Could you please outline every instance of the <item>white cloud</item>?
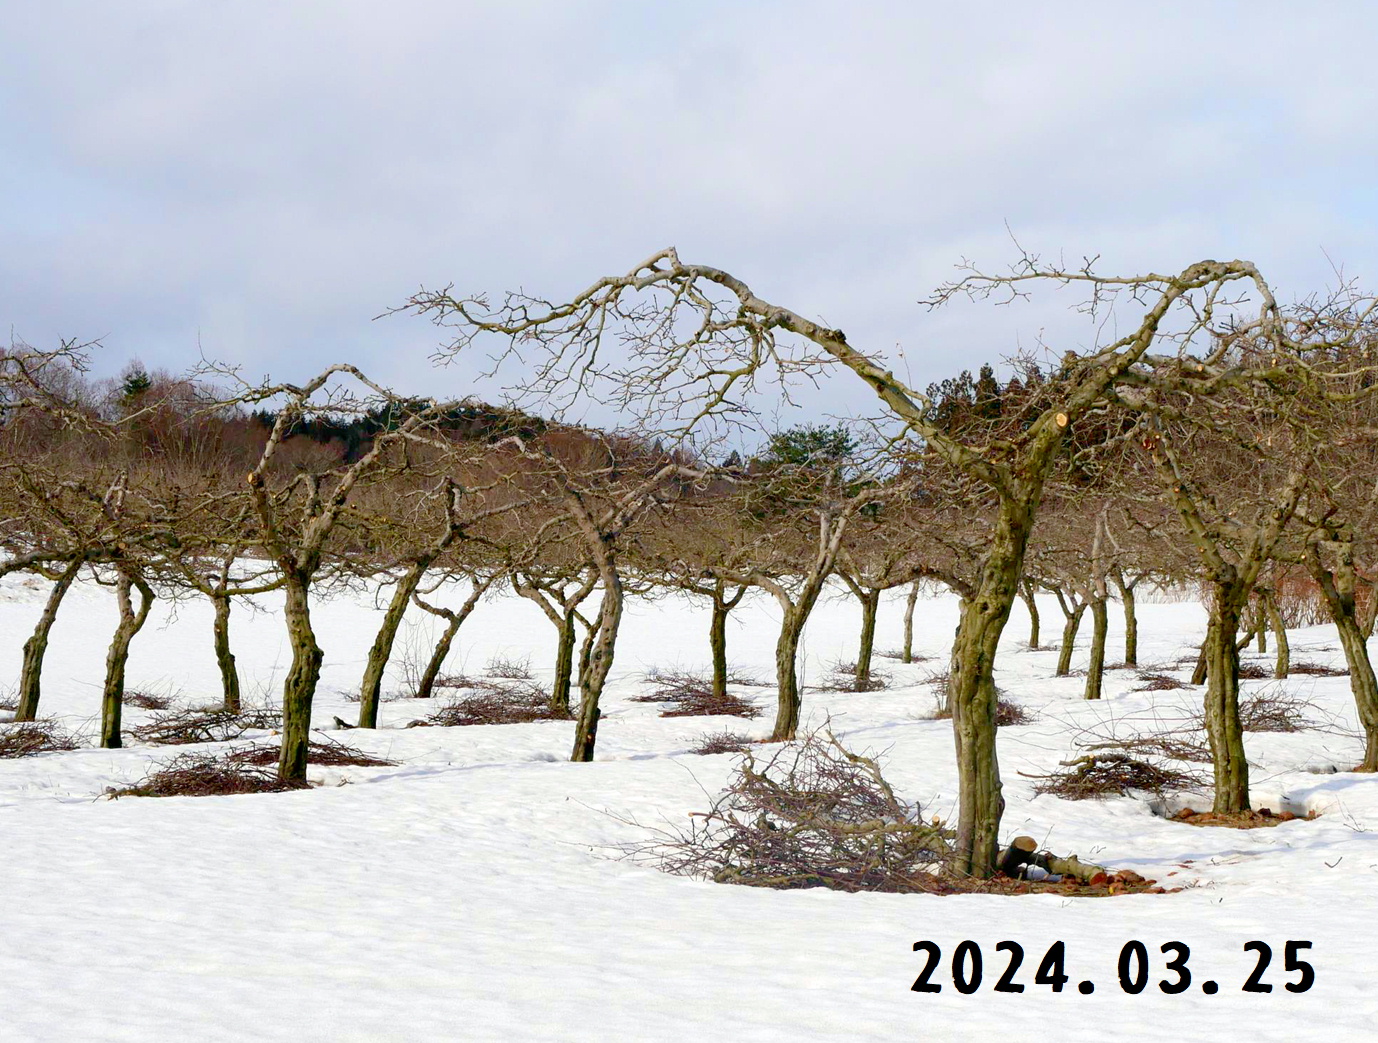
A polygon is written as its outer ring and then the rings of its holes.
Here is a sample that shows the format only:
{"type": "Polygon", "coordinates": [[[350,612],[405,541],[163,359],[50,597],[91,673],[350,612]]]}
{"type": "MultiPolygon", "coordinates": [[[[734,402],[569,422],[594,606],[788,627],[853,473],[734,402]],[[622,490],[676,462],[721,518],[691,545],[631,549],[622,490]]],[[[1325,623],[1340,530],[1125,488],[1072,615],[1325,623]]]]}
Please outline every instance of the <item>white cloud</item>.
{"type": "MultiPolygon", "coordinates": [[[[965,255],[996,268],[1014,257],[1005,222],[1035,251],[1103,254],[1107,268],[1179,268],[1204,256],[1252,256],[1290,297],[1330,278],[1323,247],[1357,276],[1376,282],[1372,163],[1373,31],[1363,3],[1210,5],[788,3],[671,5],[408,2],[48,2],[0,12],[0,187],[9,201],[0,214],[0,319],[34,342],[106,333],[115,366],[129,353],[172,367],[190,361],[199,339],[208,352],[289,377],[343,356],[425,388],[435,330],[413,319],[369,320],[421,283],[563,295],[662,246],[738,271],[767,295],[846,329],[855,343],[889,349],[900,341],[920,383],[1004,354],[1067,319],[1060,297],[1018,313],[969,306],[931,317],[916,304],[965,255]]],[[[462,366],[438,379],[463,385],[475,369],[462,366]]]]}

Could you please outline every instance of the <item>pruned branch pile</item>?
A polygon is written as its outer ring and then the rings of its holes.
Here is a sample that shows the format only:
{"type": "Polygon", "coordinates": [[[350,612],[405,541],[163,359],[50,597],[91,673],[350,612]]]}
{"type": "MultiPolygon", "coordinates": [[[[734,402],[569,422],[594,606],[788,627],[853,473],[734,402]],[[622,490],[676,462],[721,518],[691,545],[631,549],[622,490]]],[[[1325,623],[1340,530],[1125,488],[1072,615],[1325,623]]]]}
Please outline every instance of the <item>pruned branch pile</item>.
{"type": "Polygon", "coordinates": [[[926,821],[918,805],[899,800],[883,777],[875,760],[848,751],[830,734],[817,732],[778,750],[763,765],[747,750],[730,786],[705,813],[695,813],[687,830],[662,835],[661,841],[640,852],[664,871],[727,883],[786,889],[824,887],[847,891],[941,891],[937,875],[948,856],[950,833],[935,822],[926,821]]]}

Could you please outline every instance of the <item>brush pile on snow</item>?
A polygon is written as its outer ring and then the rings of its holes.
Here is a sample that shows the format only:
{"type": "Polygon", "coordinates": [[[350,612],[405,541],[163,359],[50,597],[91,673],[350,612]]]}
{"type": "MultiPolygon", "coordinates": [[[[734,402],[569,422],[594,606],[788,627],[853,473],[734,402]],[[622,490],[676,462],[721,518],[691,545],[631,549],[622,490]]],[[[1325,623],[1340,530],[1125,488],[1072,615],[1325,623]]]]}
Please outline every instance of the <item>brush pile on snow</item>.
{"type": "Polygon", "coordinates": [[[707,812],[694,815],[688,830],[666,838],[649,852],[662,870],[722,882],[783,889],[824,887],[846,891],[931,891],[949,851],[948,834],[937,822],[927,822],[918,806],[898,799],[873,759],[850,752],[829,733],[814,732],[798,742],[779,748],[763,765],[747,750],[730,785],[707,812]]]}

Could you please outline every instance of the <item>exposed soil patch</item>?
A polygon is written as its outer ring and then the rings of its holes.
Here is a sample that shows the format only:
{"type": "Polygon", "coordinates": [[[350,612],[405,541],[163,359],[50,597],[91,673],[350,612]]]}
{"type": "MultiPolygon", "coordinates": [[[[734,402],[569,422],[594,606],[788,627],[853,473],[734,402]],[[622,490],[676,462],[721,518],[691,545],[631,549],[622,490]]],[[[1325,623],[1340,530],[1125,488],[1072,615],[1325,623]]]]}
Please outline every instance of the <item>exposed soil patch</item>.
{"type": "Polygon", "coordinates": [[[1013,879],[1000,875],[977,883],[968,890],[956,890],[943,893],[983,893],[1007,895],[1050,893],[1073,897],[1110,897],[1128,894],[1162,894],[1178,892],[1182,889],[1160,886],[1156,880],[1144,877],[1133,871],[1128,870],[1109,874],[1098,874],[1088,882],[1083,883],[1066,876],[1059,882],[1013,879]]]}
{"type": "Polygon", "coordinates": [[[1240,829],[1248,829],[1274,827],[1286,822],[1296,820],[1312,820],[1318,817],[1314,811],[1301,816],[1285,811],[1276,813],[1268,808],[1252,809],[1244,812],[1224,814],[1211,811],[1197,811],[1187,806],[1171,816],[1169,820],[1197,826],[1216,826],[1240,829]]]}

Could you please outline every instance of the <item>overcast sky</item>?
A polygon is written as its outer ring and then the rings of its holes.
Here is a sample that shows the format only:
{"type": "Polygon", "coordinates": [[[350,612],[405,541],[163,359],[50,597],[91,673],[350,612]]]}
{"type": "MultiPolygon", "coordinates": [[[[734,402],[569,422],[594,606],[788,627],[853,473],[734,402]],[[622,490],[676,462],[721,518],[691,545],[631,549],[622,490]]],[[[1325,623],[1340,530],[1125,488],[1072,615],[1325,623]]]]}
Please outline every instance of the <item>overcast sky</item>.
{"type": "MultiPolygon", "coordinates": [[[[68,337],[103,339],[106,373],[138,355],[146,364],[184,370],[202,353],[284,379],[303,378],[330,361],[352,361],[409,392],[464,394],[477,367],[431,368],[438,331],[415,317],[372,318],[422,285],[564,296],[665,246],[745,277],[762,296],[846,330],[853,345],[896,354],[919,384],[1012,352],[1049,329],[1059,349],[1091,334],[1064,321],[1070,300],[1051,295],[1022,310],[965,305],[932,315],[917,304],[965,256],[996,270],[1016,258],[1007,225],[1025,247],[1050,255],[1100,254],[1104,271],[1176,270],[1205,257],[1254,259],[1286,300],[1335,283],[1333,264],[1378,291],[1378,28],[1370,3],[1100,3],[513,2],[301,0],[0,0],[0,322],[37,347],[68,337]]],[[[840,373],[829,405],[869,405],[869,391],[840,373]]]]}

